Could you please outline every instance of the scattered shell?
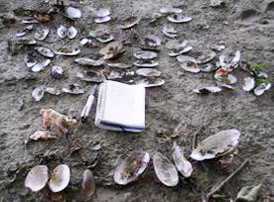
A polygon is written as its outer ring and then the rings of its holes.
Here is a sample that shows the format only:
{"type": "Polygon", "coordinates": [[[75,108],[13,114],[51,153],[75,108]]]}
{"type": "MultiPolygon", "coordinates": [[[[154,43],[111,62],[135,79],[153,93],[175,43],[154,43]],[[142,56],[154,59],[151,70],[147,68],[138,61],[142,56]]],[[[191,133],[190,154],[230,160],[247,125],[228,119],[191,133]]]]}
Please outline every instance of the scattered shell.
{"type": "Polygon", "coordinates": [[[50,48],[42,47],[35,47],[34,50],[35,50],[40,54],[45,57],[52,58],[54,57],[54,52],[49,49],[50,48]]]}
{"type": "Polygon", "coordinates": [[[262,95],[265,91],[269,90],[271,86],[271,83],[262,83],[254,89],[254,94],[258,96],[262,95]]]}
{"type": "Polygon", "coordinates": [[[236,51],[235,55],[231,60],[230,62],[229,59],[227,56],[223,55],[222,54],[219,58],[219,62],[222,68],[223,67],[228,69],[228,71],[231,71],[236,68],[239,64],[241,58],[241,54],[240,51],[236,51]]]}
{"type": "Polygon", "coordinates": [[[101,8],[103,9],[97,9],[99,10],[95,11],[95,15],[100,18],[106,17],[110,15],[110,9],[106,8],[101,8]]]}
{"type": "Polygon", "coordinates": [[[59,192],[66,188],[68,186],[70,179],[70,169],[67,165],[63,164],[59,165],[53,170],[53,171],[50,178],[49,184],[49,188],[50,188],[52,192],[59,192]]]}
{"type": "Polygon", "coordinates": [[[231,74],[228,74],[228,69],[224,68],[219,68],[216,72],[214,76],[214,78],[221,82],[225,83],[226,84],[233,84],[237,83],[237,78],[231,74]]]}
{"type": "Polygon", "coordinates": [[[134,55],[135,58],[141,60],[150,60],[154,59],[159,55],[155,52],[149,51],[137,51],[139,52],[135,52],[134,55]]]}
{"type": "Polygon", "coordinates": [[[149,68],[141,68],[143,69],[138,69],[136,72],[137,75],[147,77],[159,77],[161,74],[161,72],[157,70],[149,68]]]}
{"type": "Polygon", "coordinates": [[[104,60],[103,59],[95,60],[90,58],[86,58],[85,57],[81,58],[78,58],[74,60],[77,64],[87,66],[93,66],[98,67],[103,65],[104,64],[104,60]]]}
{"type": "Polygon", "coordinates": [[[57,138],[56,133],[49,131],[36,131],[34,134],[30,135],[30,139],[35,140],[43,139],[44,140],[55,139],[57,138]]]}
{"type": "Polygon", "coordinates": [[[111,71],[107,78],[112,80],[128,83],[132,83],[134,82],[133,77],[135,74],[135,72],[133,71],[121,71],[123,72],[117,71],[111,71]]]}
{"type": "Polygon", "coordinates": [[[188,56],[182,55],[180,55],[176,57],[177,61],[181,62],[179,63],[189,62],[196,63],[197,65],[197,60],[195,58],[188,56]]]}
{"type": "Polygon", "coordinates": [[[192,19],[192,17],[181,15],[183,14],[175,14],[170,16],[169,17],[168,15],[167,20],[174,23],[186,23],[191,21],[192,19]]]}
{"type": "Polygon", "coordinates": [[[195,91],[193,92],[200,94],[205,95],[217,93],[222,91],[222,89],[218,87],[214,86],[208,86],[204,87],[192,90],[195,91]]]}
{"type": "Polygon", "coordinates": [[[174,57],[175,57],[188,52],[192,50],[194,48],[191,46],[187,46],[185,47],[180,48],[182,49],[179,49],[175,50],[177,49],[171,50],[168,54],[169,56],[174,57]]]}
{"type": "Polygon", "coordinates": [[[31,67],[31,71],[35,72],[39,72],[43,70],[50,64],[51,60],[49,59],[44,59],[39,62],[35,64],[31,67]]]}
{"type": "Polygon", "coordinates": [[[64,48],[60,48],[56,51],[53,52],[57,55],[70,56],[74,56],[78,55],[81,51],[79,48],[63,47],[64,48]]]}
{"type": "Polygon", "coordinates": [[[152,35],[147,35],[147,37],[146,35],[141,43],[142,49],[149,50],[158,50],[160,45],[161,45],[161,39],[159,37],[152,35]]]}
{"type": "Polygon", "coordinates": [[[97,40],[101,43],[107,43],[114,40],[114,37],[111,33],[110,35],[110,31],[108,27],[104,25],[102,25],[98,26],[95,30],[91,30],[89,33],[90,36],[96,38],[96,40],[97,40]]]}
{"type": "Polygon", "coordinates": [[[74,39],[77,35],[77,29],[73,26],[71,26],[68,30],[67,35],[69,39],[74,39]]]}
{"type": "Polygon", "coordinates": [[[149,153],[145,152],[133,152],[131,155],[118,165],[114,174],[114,180],[117,184],[124,185],[137,180],[140,175],[145,171],[148,165],[150,160],[150,156],[149,153]]]}
{"type": "MultiPolygon", "coordinates": [[[[256,202],[259,196],[260,191],[262,184],[260,184],[256,186],[248,186],[241,188],[241,189],[237,195],[237,197],[235,201],[236,202],[242,202],[240,201],[245,202],[243,201],[248,202],[256,202]]],[[[267,199],[266,201],[268,201],[267,199]]]]}
{"type": "Polygon", "coordinates": [[[45,89],[45,93],[46,92],[53,95],[60,95],[61,93],[61,92],[58,88],[52,87],[46,87],[45,89]]]}
{"type": "Polygon", "coordinates": [[[31,31],[32,29],[33,31],[33,25],[28,25],[30,26],[27,26],[22,30],[16,33],[17,38],[18,37],[21,37],[25,35],[31,31]]]}
{"type": "Polygon", "coordinates": [[[109,34],[104,34],[106,35],[98,36],[96,39],[101,43],[108,43],[114,40],[115,39],[113,35],[109,34]]]}
{"type": "Polygon", "coordinates": [[[46,27],[44,28],[43,28],[35,33],[34,36],[35,39],[39,41],[42,41],[46,39],[50,31],[51,30],[47,27],[46,27]]]}
{"type": "Polygon", "coordinates": [[[247,77],[245,78],[244,79],[244,86],[241,88],[245,91],[251,91],[255,86],[255,79],[251,77],[247,77]]]}
{"type": "Polygon", "coordinates": [[[168,24],[164,26],[162,31],[164,34],[166,36],[173,39],[174,37],[175,39],[178,35],[178,33],[172,25],[168,24]]]}
{"type": "Polygon", "coordinates": [[[130,68],[133,66],[131,65],[130,65],[122,63],[107,63],[107,66],[116,68],[125,69],[130,68]]]}
{"type": "Polygon", "coordinates": [[[225,1],[223,0],[210,0],[210,6],[213,7],[219,7],[225,4],[225,1]]]}
{"type": "Polygon", "coordinates": [[[262,79],[268,79],[268,74],[264,72],[260,71],[258,72],[255,73],[255,74],[257,78],[262,79]]]}
{"type": "Polygon", "coordinates": [[[82,14],[81,10],[77,9],[79,8],[71,7],[67,7],[65,10],[66,15],[70,18],[75,19],[81,18],[82,16],[82,14]]]}
{"type": "Polygon", "coordinates": [[[25,18],[24,20],[23,18],[21,22],[24,24],[38,24],[39,22],[33,18],[25,18]]]}
{"type": "Polygon", "coordinates": [[[123,29],[129,29],[133,27],[139,23],[140,21],[140,19],[136,17],[132,16],[133,17],[128,17],[121,20],[120,28],[123,29]]]}
{"type": "Polygon", "coordinates": [[[142,60],[138,60],[132,64],[134,64],[134,65],[141,68],[141,67],[144,68],[142,67],[149,68],[156,67],[158,66],[158,62],[157,62],[153,60],[145,60],[147,61],[142,60]]]}
{"type": "Polygon", "coordinates": [[[31,45],[29,46],[33,45],[36,45],[37,43],[37,41],[35,39],[27,37],[24,37],[17,40],[18,45],[31,45]]]}
{"type": "Polygon", "coordinates": [[[64,73],[64,71],[62,67],[58,66],[52,66],[51,73],[51,74],[53,78],[58,79],[62,77],[64,73]]]}
{"type": "Polygon", "coordinates": [[[31,52],[27,53],[24,59],[24,61],[27,67],[29,68],[33,66],[37,63],[38,63],[37,57],[35,53],[36,52],[31,52]]]}
{"type": "Polygon", "coordinates": [[[94,22],[98,24],[105,23],[111,20],[111,17],[109,16],[105,16],[107,17],[99,18],[95,18],[94,22]]]}
{"type": "Polygon", "coordinates": [[[155,87],[160,86],[165,84],[165,80],[158,78],[149,78],[145,79],[142,79],[135,82],[136,85],[142,85],[147,88],[150,87],[155,87]]]}
{"type": "Polygon", "coordinates": [[[160,9],[160,12],[164,14],[179,14],[183,12],[184,11],[180,8],[168,7],[164,7],[160,9]]]}
{"type": "Polygon", "coordinates": [[[209,62],[215,58],[216,57],[216,53],[213,51],[209,51],[204,54],[198,57],[197,60],[198,64],[204,64],[209,62]]]}
{"type": "Polygon", "coordinates": [[[93,40],[90,38],[83,38],[83,40],[82,38],[80,42],[81,46],[82,46],[92,47],[90,48],[95,47],[97,46],[95,45],[93,40]]]}
{"type": "Polygon", "coordinates": [[[123,54],[125,50],[123,49],[123,45],[120,43],[115,41],[110,43],[105,47],[100,50],[100,54],[103,55],[105,60],[111,59],[115,59],[116,58],[122,54],[123,54]]]}
{"type": "Polygon", "coordinates": [[[80,86],[76,84],[72,84],[67,87],[62,88],[62,90],[64,93],[75,94],[75,95],[79,94],[83,94],[85,92],[83,88],[80,86]]]}
{"type": "Polygon", "coordinates": [[[36,192],[44,188],[45,187],[47,182],[49,178],[48,171],[48,167],[44,165],[40,165],[33,167],[28,173],[24,183],[25,185],[25,187],[29,188],[33,191],[36,192]]]}
{"type": "Polygon", "coordinates": [[[216,65],[210,64],[212,63],[209,63],[205,64],[201,66],[200,67],[201,71],[204,72],[212,72],[218,69],[219,67],[216,65]]]}
{"type": "Polygon", "coordinates": [[[35,88],[32,92],[32,96],[35,100],[36,101],[40,101],[44,96],[44,87],[39,87],[35,88]]]}
{"type": "Polygon", "coordinates": [[[184,62],[180,64],[180,67],[184,70],[188,72],[195,73],[199,73],[201,71],[198,65],[195,63],[188,61],[190,62],[184,62]]]}
{"type": "Polygon", "coordinates": [[[183,150],[178,146],[176,142],[174,142],[173,147],[173,155],[172,153],[173,160],[178,171],[185,177],[190,177],[193,171],[192,164],[185,158],[183,150]]]}
{"type": "Polygon", "coordinates": [[[92,172],[88,169],[84,171],[83,176],[83,180],[81,186],[82,190],[82,194],[83,193],[85,197],[89,198],[90,197],[95,193],[96,185],[94,176],[92,172]]]}
{"type": "Polygon", "coordinates": [[[153,163],[155,172],[158,178],[164,185],[172,187],[177,185],[179,181],[179,178],[178,173],[175,167],[169,159],[162,154],[158,152],[154,152],[156,153],[153,156],[153,163]]]}
{"type": "Polygon", "coordinates": [[[224,130],[217,133],[205,139],[200,143],[198,145],[192,152],[190,156],[193,159],[198,161],[202,161],[207,159],[211,159],[226,155],[232,153],[237,147],[239,143],[241,133],[237,130],[235,129],[232,129],[228,130],[224,130]]]}
{"type": "Polygon", "coordinates": [[[76,76],[79,79],[86,82],[91,82],[100,83],[104,81],[106,79],[104,75],[98,72],[89,70],[90,71],[84,71],[84,73],[80,73],[78,72],[76,76]]]}
{"type": "Polygon", "coordinates": [[[64,38],[67,36],[68,30],[65,26],[62,25],[61,24],[57,30],[57,35],[61,38],[63,39],[64,38]]]}

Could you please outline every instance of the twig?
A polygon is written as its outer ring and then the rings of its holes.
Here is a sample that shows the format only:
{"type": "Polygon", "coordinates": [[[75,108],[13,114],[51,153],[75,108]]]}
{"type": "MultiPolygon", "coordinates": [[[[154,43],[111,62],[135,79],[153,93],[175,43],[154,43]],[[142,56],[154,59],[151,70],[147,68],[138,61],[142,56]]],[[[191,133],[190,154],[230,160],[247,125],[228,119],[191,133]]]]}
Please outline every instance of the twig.
{"type": "Polygon", "coordinates": [[[208,200],[208,199],[218,191],[233,177],[247,164],[248,160],[247,158],[238,168],[225,179],[221,182],[216,184],[212,187],[210,191],[206,196],[207,202],[208,200]]]}
{"type": "Polygon", "coordinates": [[[197,136],[199,133],[204,127],[205,126],[203,126],[199,127],[199,128],[194,134],[192,142],[192,150],[195,149],[195,148],[197,144],[196,145],[197,141],[197,136]]]}

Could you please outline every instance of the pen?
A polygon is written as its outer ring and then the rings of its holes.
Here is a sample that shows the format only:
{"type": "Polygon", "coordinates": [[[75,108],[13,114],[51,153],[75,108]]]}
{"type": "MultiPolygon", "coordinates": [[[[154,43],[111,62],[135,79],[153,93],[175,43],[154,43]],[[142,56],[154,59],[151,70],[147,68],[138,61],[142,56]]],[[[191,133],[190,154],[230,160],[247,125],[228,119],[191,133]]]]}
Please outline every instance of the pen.
{"type": "Polygon", "coordinates": [[[91,90],[89,95],[88,98],[88,99],[81,113],[81,117],[82,123],[85,123],[87,121],[88,117],[89,114],[94,100],[94,96],[96,91],[97,85],[95,85],[91,90]]]}

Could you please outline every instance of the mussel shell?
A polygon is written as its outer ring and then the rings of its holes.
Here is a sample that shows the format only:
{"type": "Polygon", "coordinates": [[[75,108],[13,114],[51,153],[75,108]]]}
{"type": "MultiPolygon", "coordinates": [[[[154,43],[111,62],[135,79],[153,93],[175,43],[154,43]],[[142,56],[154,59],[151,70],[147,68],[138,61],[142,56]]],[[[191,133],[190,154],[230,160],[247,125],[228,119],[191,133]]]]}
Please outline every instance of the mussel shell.
{"type": "Polygon", "coordinates": [[[156,175],[161,182],[165,185],[170,187],[175,186],[178,184],[179,180],[178,172],[172,162],[166,157],[162,154],[158,152],[155,152],[154,156],[153,154],[153,162],[154,168],[156,175]]]}
{"type": "Polygon", "coordinates": [[[62,88],[62,92],[71,94],[75,94],[75,95],[79,94],[83,94],[85,92],[83,88],[80,86],[76,84],[72,84],[67,87],[62,88]]]}
{"type": "Polygon", "coordinates": [[[100,59],[99,60],[95,60],[90,58],[86,58],[84,57],[82,58],[78,58],[74,60],[77,64],[87,66],[93,66],[98,67],[103,65],[104,64],[104,60],[100,59]]]}
{"type": "Polygon", "coordinates": [[[196,63],[190,62],[184,62],[180,64],[180,67],[184,70],[188,72],[195,73],[199,73],[201,71],[199,67],[196,63]]]}
{"type": "Polygon", "coordinates": [[[28,173],[24,183],[25,185],[25,187],[29,188],[33,191],[36,192],[44,188],[46,185],[48,181],[49,177],[48,171],[48,167],[44,165],[40,165],[33,167],[28,173]]]}
{"type": "Polygon", "coordinates": [[[160,9],[160,12],[164,14],[179,14],[183,12],[184,11],[180,8],[168,7],[164,7],[160,9]]]}
{"type": "Polygon", "coordinates": [[[206,87],[202,87],[197,89],[192,90],[196,93],[204,95],[213,94],[223,91],[222,90],[220,87],[213,86],[204,86],[206,87]]]}
{"type": "Polygon", "coordinates": [[[44,87],[39,87],[35,88],[32,92],[32,97],[33,97],[36,102],[37,100],[37,102],[41,100],[44,96],[45,90],[44,92],[44,87]]]}
{"type": "Polygon", "coordinates": [[[70,56],[74,56],[78,55],[81,51],[81,49],[77,48],[61,48],[56,51],[53,52],[57,55],[70,56]]]}
{"type": "Polygon", "coordinates": [[[68,30],[67,35],[69,39],[74,39],[77,35],[77,29],[73,26],[71,26],[68,30]]]}
{"type": "Polygon", "coordinates": [[[88,169],[86,170],[85,170],[83,174],[83,178],[81,186],[82,192],[84,195],[84,196],[88,198],[92,196],[95,192],[96,188],[96,184],[94,176],[92,172],[88,169]]]}
{"type": "Polygon", "coordinates": [[[142,69],[138,69],[136,72],[137,75],[147,77],[159,77],[161,74],[161,72],[157,70],[150,68],[140,68],[142,69]]]}
{"type": "Polygon", "coordinates": [[[58,165],[53,171],[51,175],[49,183],[49,187],[52,192],[59,192],[66,188],[68,185],[70,181],[70,169],[67,165],[63,164],[59,165],[58,165]]]}
{"type": "Polygon", "coordinates": [[[181,15],[183,14],[175,14],[170,16],[169,17],[168,15],[167,20],[174,23],[186,23],[191,21],[192,19],[192,17],[181,15]]]}
{"type": "Polygon", "coordinates": [[[271,85],[271,83],[262,83],[254,89],[254,94],[258,96],[262,95],[265,91],[270,89],[271,85]]]}
{"type": "Polygon", "coordinates": [[[34,50],[35,50],[40,54],[45,57],[52,58],[54,57],[54,52],[49,49],[50,48],[42,47],[35,47],[34,50]]]}
{"type": "Polygon", "coordinates": [[[94,21],[95,23],[99,24],[108,22],[112,19],[111,18],[110,16],[106,16],[106,17],[99,18],[95,18],[94,21]]]}
{"type": "Polygon", "coordinates": [[[133,17],[128,17],[124,19],[122,19],[120,26],[121,29],[129,29],[133,27],[139,23],[140,22],[140,18],[139,18],[132,16],[133,17]]]}
{"type": "Polygon", "coordinates": [[[165,84],[165,80],[158,78],[146,78],[148,79],[143,79],[135,81],[136,86],[137,85],[141,85],[145,87],[145,88],[154,87],[160,86],[165,84]]]}
{"type": "Polygon", "coordinates": [[[34,36],[35,39],[39,41],[42,41],[46,39],[50,31],[51,30],[47,27],[46,27],[44,28],[43,28],[35,33],[34,36]]]}
{"type": "Polygon", "coordinates": [[[50,64],[51,60],[49,59],[45,59],[41,60],[40,62],[38,62],[31,67],[31,71],[35,72],[39,72],[42,71],[50,64]]]}
{"type": "Polygon", "coordinates": [[[60,25],[57,30],[57,35],[61,38],[63,39],[64,38],[67,36],[68,30],[65,26],[61,25],[60,25]]]}
{"type": "Polygon", "coordinates": [[[100,18],[106,17],[110,15],[110,9],[106,8],[101,8],[103,9],[99,9],[95,11],[95,15],[100,18]]]}
{"type": "Polygon", "coordinates": [[[239,143],[241,134],[238,130],[234,129],[229,129],[231,130],[224,130],[219,132],[214,135],[208,137],[198,144],[197,148],[195,148],[192,152],[190,156],[193,159],[198,161],[202,161],[207,159],[211,159],[226,155],[231,153],[235,150],[239,143]]]}
{"type": "Polygon", "coordinates": [[[138,67],[143,68],[148,68],[157,67],[159,63],[153,60],[148,60],[144,61],[142,60],[138,60],[133,63],[133,64],[138,67]]]}
{"type": "Polygon", "coordinates": [[[191,163],[185,158],[183,150],[178,146],[176,142],[174,142],[173,146],[172,150],[173,149],[172,157],[176,167],[179,172],[185,177],[190,177],[193,171],[193,168],[191,163]]]}
{"type": "Polygon", "coordinates": [[[110,67],[123,69],[127,69],[132,67],[132,65],[121,63],[107,63],[107,66],[110,67]]]}
{"type": "Polygon", "coordinates": [[[135,58],[141,60],[150,60],[154,59],[159,55],[155,52],[151,51],[137,51],[139,52],[135,52],[134,55],[135,58]]]}
{"type": "Polygon", "coordinates": [[[209,62],[215,58],[217,54],[213,51],[210,51],[206,52],[206,53],[202,55],[197,58],[197,63],[200,64],[204,64],[209,62]]]}
{"type": "Polygon", "coordinates": [[[56,79],[58,79],[62,77],[64,73],[64,69],[62,67],[58,66],[52,66],[51,73],[52,77],[56,79]]]}
{"type": "Polygon", "coordinates": [[[82,13],[81,10],[77,9],[79,8],[71,7],[67,7],[66,9],[65,7],[65,12],[68,17],[73,19],[77,19],[82,17],[82,13]]]}
{"type": "Polygon", "coordinates": [[[122,162],[118,166],[114,174],[114,180],[117,184],[124,185],[137,180],[140,175],[145,171],[148,165],[150,160],[150,156],[149,153],[145,152],[135,152],[131,153],[129,157],[128,157],[122,162]]]}

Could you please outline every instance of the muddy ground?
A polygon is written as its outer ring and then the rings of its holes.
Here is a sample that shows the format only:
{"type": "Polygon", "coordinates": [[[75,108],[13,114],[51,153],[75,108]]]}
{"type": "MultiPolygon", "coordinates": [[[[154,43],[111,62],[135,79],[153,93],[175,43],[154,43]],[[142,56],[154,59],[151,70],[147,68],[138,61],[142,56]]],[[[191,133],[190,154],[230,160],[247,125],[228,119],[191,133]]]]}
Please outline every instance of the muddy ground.
{"type": "MultiPolygon", "coordinates": [[[[188,55],[196,56],[200,51],[208,51],[212,44],[225,43],[227,47],[222,53],[234,53],[237,49],[242,52],[244,61],[252,63],[262,62],[269,64],[267,71],[272,82],[274,74],[274,2],[263,0],[235,0],[227,1],[219,8],[209,7],[209,1],[175,0],[170,1],[158,0],[114,0],[94,1],[90,0],[78,5],[84,12],[84,17],[73,24],[82,31],[75,40],[60,40],[56,34],[56,28],[61,24],[69,25],[73,23],[60,16],[56,16],[54,20],[46,25],[51,28],[50,36],[43,44],[53,49],[66,45],[78,46],[81,37],[86,36],[91,29],[95,27],[90,17],[92,8],[110,7],[113,20],[108,24],[119,41],[131,34],[123,32],[116,27],[120,18],[133,15],[144,18],[135,29],[141,37],[148,32],[160,36],[163,42],[158,60],[159,64],[158,70],[162,71],[162,76],[166,81],[164,86],[147,89],[146,104],[146,131],[139,134],[112,132],[96,128],[92,120],[85,124],[79,123],[66,137],[60,133],[57,140],[24,143],[35,130],[42,129],[39,112],[40,108],[52,108],[62,113],[78,117],[86,100],[88,93],[76,96],[68,95],[47,95],[38,103],[31,98],[31,91],[37,86],[63,86],[70,83],[78,83],[88,91],[91,85],[75,79],[76,72],[84,68],[73,63],[73,58],[55,57],[52,63],[65,67],[65,77],[59,80],[52,79],[49,67],[44,73],[30,73],[22,60],[29,49],[22,49],[18,54],[13,56],[7,50],[7,39],[9,34],[13,35],[23,26],[18,23],[7,26],[1,25],[0,34],[0,138],[0,201],[49,201],[44,193],[32,193],[24,187],[24,180],[29,169],[38,164],[46,164],[51,170],[61,162],[70,166],[72,173],[71,183],[63,193],[67,201],[80,201],[78,193],[82,172],[88,167],[93,171],[97,181],[97,191],[90,201],[101,202],[126,202],[139,201],[154,202],[197,201],[198,196],[209,191],[210,187],[227,176],[243,161],[237,157],[229,170],[220,170],[216,161],[201,163],[193,162],[195,171],[191,180],[181,179],[180,184],[173,188],[166,187],[157,180],[151,163],[145,174],[138,181],[127,186],[116,186],[110,176],[119,160],[124,158],[130,151],[143,150],[152,153],[157,150],[170,156],[172,144],[174,140],[184,147],[186,154],[190,154],[193,135],[199,128],[204,127],[198,134],[198,141],[221,130],[235,128],[241,131],[242,139],[239,148],[239,155],[244,159],[250,159],[249,163],[239,174],[226,184],[219,194],[226,195],[226,199],[234,198],[241,187],[254,184],[263,183],[261,195],[274,195],[274,152],[273,123],[274,117],[273,88],[260,97],[242,90],[243,79],[246,73],[239,68],[234,73],[239,81],[234,90],[227,90],[217,95],[201,96],[192,93],[193,89],[213,82],[213,73],[190,74],[181,70],[176,59],[169,57],[164,44],[169,40],[161,32],[162,27],[167,22],[165,16],[151,25],[149,22],[153,14],[166,5],[183,8],[184,13],[193,17],[191,23],[175,25],[180,32],[179,38],[188,39],[195,49],[188,55]],[[98,152],[91,149],[100,142],[102,146],[98,152]],[[180,135],[172,139],[175,128],[180,135]]],[[[31,1],[9,1],[9,7],[5,0],[1,0],[1,12],[29,5],[31,1]]],[[[126,47],[127,52],[117,61],[130,63],[134,61],[131,51],[138,50],[134,41],[126,47]]],[[[92,49],[84,49],[81,56],[97,53],[102,46],[92,49]]],[[[92,119],[94,119],[95,109],[92,109],[92,119]]]]}

